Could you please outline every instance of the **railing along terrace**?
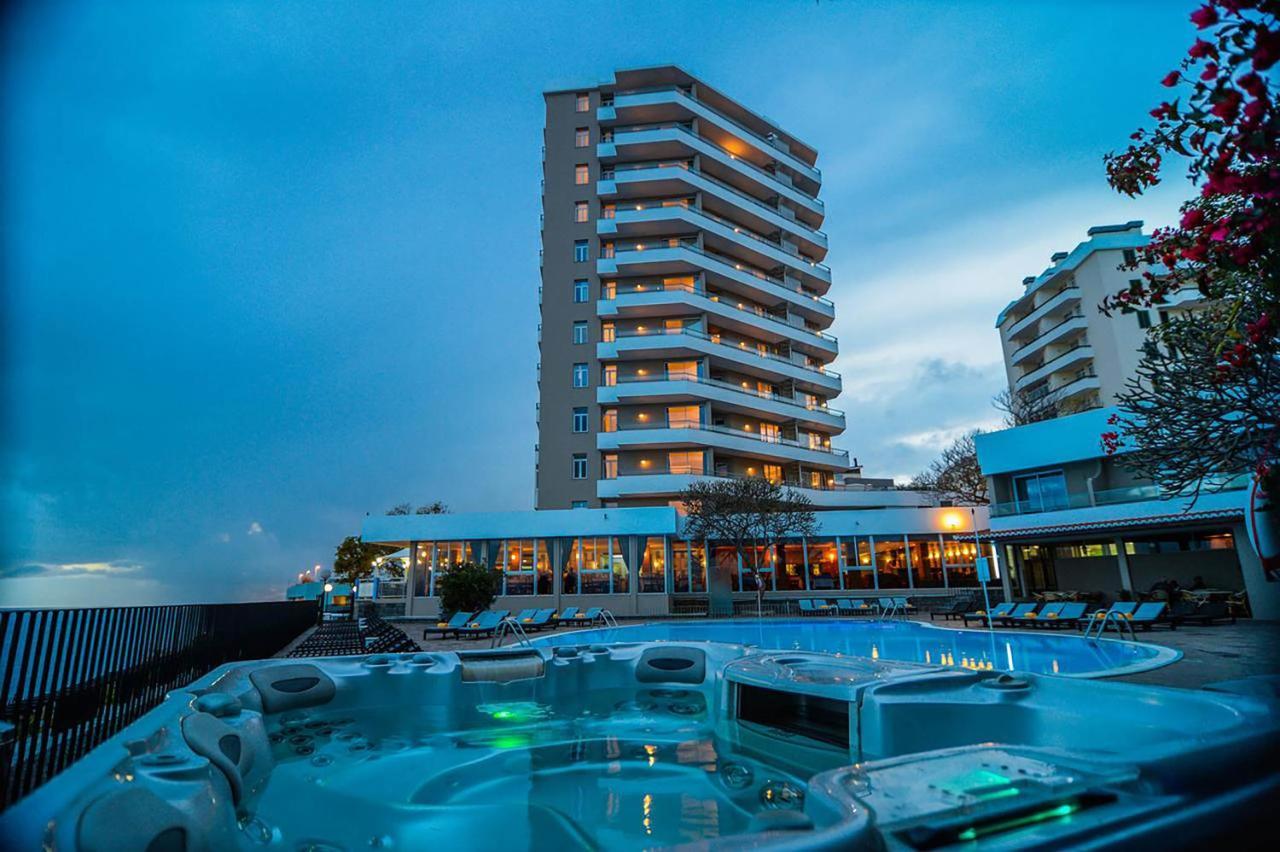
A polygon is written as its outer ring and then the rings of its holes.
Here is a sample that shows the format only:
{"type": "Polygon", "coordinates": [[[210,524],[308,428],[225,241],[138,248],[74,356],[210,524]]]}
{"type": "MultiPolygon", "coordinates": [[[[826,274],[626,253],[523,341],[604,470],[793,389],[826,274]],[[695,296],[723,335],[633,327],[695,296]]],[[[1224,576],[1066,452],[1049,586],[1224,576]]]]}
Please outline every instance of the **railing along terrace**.
{"type": "Polygon", "coordinates": [[[227,662],[272,657],[316,621],[317,606],[311,601],[74,609],[16,609],[0,611],[0,720],[13,726],[9,739],[0,744],[0,809],[9,806],[158,704],[165,695],[227,662]]]}
{"type": "Polygon", "coordinates": [[[684,283],[664,283],[647,285],[618,283],[610,290],[606,290],[603,300],[614,301],[618,295],[646,294],[667,291],[685,292],[702,297],[721,305],[785,327],[790,330],[801,332],[834,343],[838,343],[838,337],[825,332],[808,328],[771,314],[763,307],[753,304],[749,307],[722,298],[720,293],[709,293],[704,289],[697,286],[684,283]]]}
{"type": "Polygon", "coordinates": [[[691,327],[684,327],[677,329],[669,329],[663,326],[652,330],[615,330],[615,339],[625,339],[682,335],[704,340],[741,352],[746,352],[770,360],[778,361],[811,372],[837,379],[841,378],[840,374],[821,365],[809,365],[795,359],[766,350],[762,351],[754,345],[747,345],[747,340],[740,341],[741,345],[735,345],[730,339],[717,335],[713,335],[691,327]]]}
{"type": "Polygon", "coordinates": [[[778,435],[771,435],[720,425],[678,421],[652,424],[629,424],[612,432],[619,433],[659,429],[687,429],[711,432],[767,443],[847,457],[849,451],[831,447],[829,441],[825,445],[821,443],[815,444],[778,435]]]}
{"type": "Polygon", "coordinates": [[[669,375],[639,376],[618,379],[615,384],[620,385],[635,383],[667,381],[686,381],[718,387],[750,396],[778,402],[839,417],[845,416],[845,412],[828,406],[824,403],[808,404],[774,391],[763,391],[757,388],[747,387],[722,380],[681,373],[674,373],[669,375]]]}

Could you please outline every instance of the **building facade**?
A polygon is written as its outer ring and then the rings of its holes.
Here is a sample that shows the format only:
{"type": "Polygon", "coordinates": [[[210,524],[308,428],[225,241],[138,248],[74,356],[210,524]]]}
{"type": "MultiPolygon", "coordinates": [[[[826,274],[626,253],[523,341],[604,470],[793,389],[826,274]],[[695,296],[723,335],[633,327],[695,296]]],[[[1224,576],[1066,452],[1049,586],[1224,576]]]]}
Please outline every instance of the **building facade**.
{"type": "Polygon", "coordinates": [[[689,483],[703,477],[762,476],[812,492],[819,507],[850,505],[838,495],[889,484],[857,480],[857,464],[832,442],[845,428],[845,415],[828,404],[841,390],[840,376],[828,368],[837,353],[837,340],[825,331],[834,320],[830,270],[821,262],[828,251],[816,151],[779,127],[676,67],[619,71],[607,85],[547,92],[543,185],[542,264],[536,507],[543,509],[666,505],[689,483]]]}
{"type": "Polygon", "coordinates": [[[1161,272],[1155,267],[1122,268],[1136,261],[1136,250],[1146,245],[1150,238],[1142,233],[1142,221],[1133,221],[1120,225],[1102,225],[1089,228],[1086,239],[1069,252],[1053,253],[1050,266],[1040,274],[1022,279],[1023,291],[997,318],[1010,394],[1025,406],[1050,415],[1064,415],[1111,405],[1137,367],[1147,328],[1166,319],[1169,312],[1186,308],[1197,294],[1181,293],[1163,308],[1107,317],[1096,309],[1106,296],[1123,290],[1131,280],[1140,279],[1144,271],[1161,272]]]}
{"type": "MultiPolygon", "coordinates": [[[[366,517],[362,530],[363,541],[409,547],[410,559],[403,591],[403,612],[409,617],[434,617],[441,611],[436,581],[452,566],[466,561],[479,563],[502,571],[502,590],[495,607],[515,610],[538,607],[601,606],[621,617],[709,611],[712,598],[756,600],[749,572],[734,549],[718,542],[688,540],[675,507],[662,507],[366,517]]],[[[979,590],[974,543],[958,538],[987,523],[985,509],[951,508],[890,508],[875,510],[821,512],[816,536],[786,541],[772,552],[760,551],[757,564],[771,598],[818,596],[874,598],[886,593],[941,597],[979,590]]],[[[999,593],[1003,581],[998,570],[991,587],[999,593]]]]}
{"type": "Polygon", "coordinates": [[[1144,270],[1124,269],[1147,240],[1140,222],[1094,227],[1073,251],[1054,254],[1048,270],[1023,280],[1023,293],[1002,311],[997,319],[1011,396],[1041,421],[976,437],[978,462],[991,487],[990,538],[1000,543],[1015,596],[1065,590],[1099,595],[1107,599],[1137,596],[1171,584],[1247,601],[1253,616],[1280,618],[1280,584],[1270,582],[1244,528],[1248,476],[1225,475],[1213,483],[1197,501],[1171,497],[1124,466],[1124,449],[1110,456],[1102,449],[1101,434],[1116,429],[1110,422],[1117,397],[1139,364],[1147,329],[1177,311],[1195,310],[1198,293],[1183,293],[1159,309],[1106,317],[1096,308],[1105,296],[1120,291],[1144,270]]]}

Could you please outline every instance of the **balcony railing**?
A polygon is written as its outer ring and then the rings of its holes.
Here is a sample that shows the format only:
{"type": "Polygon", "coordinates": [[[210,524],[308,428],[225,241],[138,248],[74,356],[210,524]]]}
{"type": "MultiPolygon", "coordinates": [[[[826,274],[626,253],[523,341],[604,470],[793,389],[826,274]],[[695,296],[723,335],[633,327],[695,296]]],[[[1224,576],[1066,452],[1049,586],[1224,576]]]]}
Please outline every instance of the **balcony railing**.
{"type": "MultiPolygon", "coordinates": [[[[840,483],[833,479],[823,481],[817,485],[791,477],[785,477],[776,483],[801,490],[859,492],[888,492],[897,490],[893,484],[880,481],[861,483],[840,483]]],[[[605,476],[604,479],[623,479],[631,477],[662,475],[685,475],[724,480],[763,479],[763,475],[741,475],[680,470],[643,470],[628,472],[618,472],[612,476],[605,476]]]]}
{"type": "MultiPolygon", "coordinates": [[[[1070,493],[1045,497],[990,504],[991,517],[1003,517],[1017,515],[1038,514],[1048,512],[1168,499],[1176,499],[1177,495],[1165,494],[1157,485],[1147,485],[1094,491],[1091,495],[1087,493],[1070,493]]],[[[1248,476],[1216,477],[1210,480],[1209,487],[1213,490],[1238,490],[1247,486],[1248,476]]]]}
{"type": "Polygon", "coordinates": [[[1010,360],[1016,360],[1018,356],[1036,346],[1047,336],[1057,329],[1073,320],[1084,318],[1084,313],[1080,311],[1075,311],[1069,313],[1059,322],[1042,332],[1035,338],[1012,352],[1010,356],[1010,360]]]}
{"type": "Polygon", "coordinates": [[[789,357],[745,345],[735,346],[721,338],[691,327],[672,329],[661,327],[651,331],[619,330],[614,333],[617,339],[628,338],[681,335],[709,341],[714,344],[728,348],[736,352],[746,352],[766,359],[776,361],[838,380],[841,374],[821,366],[809,365],[789,357]]]}
{"type": "Polygon", "coordinates": [[[637,431],[669,429],[685,429],[710,432],[757,441],[768,444],[774,444],[829,454],[848,459],[848,450],[832,448],[829,443],[815,445],[807,441],[776,436],[767,436],[760,433],[711,424],[684,422],[665,422],[656,424],[631,425],[604,434],[619,434],[637,431]]]}
{"type": "Polygon", "coordinates": [[[763,307],[755,306],[749,309],[721,299],[718,294],[709,294],[695,286],[686,284],[663,284],[650,287],[642,285],[616,285],[613,295],[605,295],[602,301],[614,301],[617,295],[628,295],[667,291],[679,291],[693,294],[735,311],[782,326],[792,331],[798,331],[834,343],[838,343],[837,337],[824,332],[797,325],[769,314],[763,307]]]}
{"type": "Polygon", "coordinates": [[[1078,298],[1079,286],[1072,282],[1063,285],[1041,304],[1033,308],[1021,318],[1014,320],[1006,334],[1011,338],[1027,328],[1033,321],[1037,321],[1054,308],[1056,298],[1069,291],[1078,291],[1074,295],[1078,298]]]}
{"type": "Polygon", "coordinates": [[[824,403],[811,404],[771,391],[763,391],[716,379],[691,375],[676,374],[657,376],[635,377],[617,380],[616,385],[638,383],[672,381],[687,381],[733,391],[754,398],[760,398],[838,417],[845,417],[845,411],[832,408],[824,403]]]}

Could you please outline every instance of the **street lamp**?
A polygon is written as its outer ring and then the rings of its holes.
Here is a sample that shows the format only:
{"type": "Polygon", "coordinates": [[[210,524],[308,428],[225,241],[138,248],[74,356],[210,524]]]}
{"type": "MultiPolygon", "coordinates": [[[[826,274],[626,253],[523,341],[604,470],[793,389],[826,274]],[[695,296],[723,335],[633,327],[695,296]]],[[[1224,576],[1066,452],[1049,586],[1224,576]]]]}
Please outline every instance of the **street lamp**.
{"type": "Polygon", "coordinates": [[[327,600],[328,596],[333,590],[333,583],[325,582],[322,588],[322,594],[319,599],[320,601],[318,623],[323,623],[325,612],[327,608],[327,600]]]}

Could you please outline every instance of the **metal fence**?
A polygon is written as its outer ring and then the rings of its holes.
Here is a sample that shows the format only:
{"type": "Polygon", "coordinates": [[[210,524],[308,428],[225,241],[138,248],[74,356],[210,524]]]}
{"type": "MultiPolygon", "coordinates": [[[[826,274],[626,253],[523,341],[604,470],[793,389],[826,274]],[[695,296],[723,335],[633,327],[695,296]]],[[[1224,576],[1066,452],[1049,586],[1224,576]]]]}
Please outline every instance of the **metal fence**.
{"type": "Polygon", "coordinates": [[[166,694],[226,662],[271,657],[316,621],[316,605],[310,601],[79,609],[20,609],[0,611],[0,809],[7,807],[158,704],[166,694]]]}

